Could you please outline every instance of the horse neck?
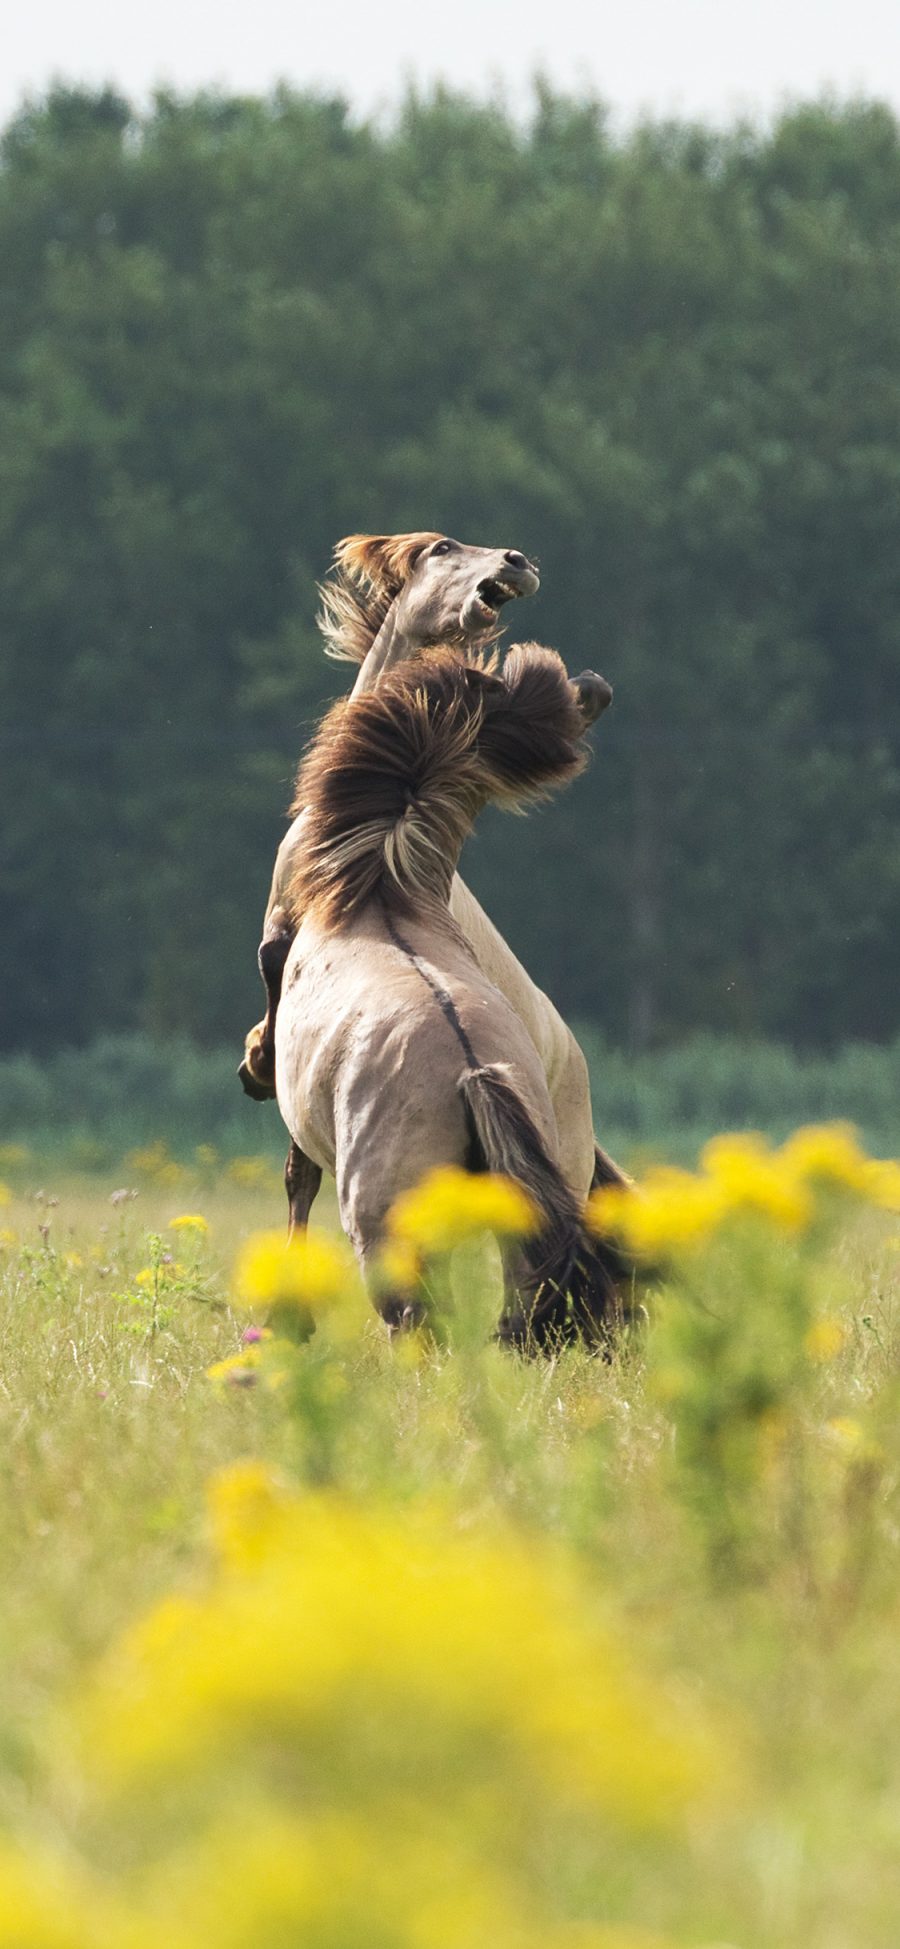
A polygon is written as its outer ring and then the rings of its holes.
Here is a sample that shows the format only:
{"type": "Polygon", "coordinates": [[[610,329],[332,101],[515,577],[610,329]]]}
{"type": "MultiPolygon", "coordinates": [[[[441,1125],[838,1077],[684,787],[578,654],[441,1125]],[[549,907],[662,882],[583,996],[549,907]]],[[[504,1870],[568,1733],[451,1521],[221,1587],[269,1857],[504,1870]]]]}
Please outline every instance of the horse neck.
{"type": "Polygon", "coordinates": [[[410,654],[414,647],[404,634],[398,620],[398,597],[394,597],[378,632],[359,670],[351,695],[355,697],[375,688],[385,672],[410,654]]]}

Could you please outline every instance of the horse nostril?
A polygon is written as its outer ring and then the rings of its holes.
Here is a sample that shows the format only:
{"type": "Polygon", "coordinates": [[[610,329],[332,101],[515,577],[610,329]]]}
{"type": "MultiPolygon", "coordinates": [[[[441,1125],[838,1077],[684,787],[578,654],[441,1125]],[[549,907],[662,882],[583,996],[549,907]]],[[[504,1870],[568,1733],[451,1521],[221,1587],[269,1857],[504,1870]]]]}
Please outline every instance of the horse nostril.
{"type": "Polygon", "coordinates": [[[529,565],[527,559],[521,552],[513,550],[506,550],[504,556],[504,560],[511,566],[519,570],[523,570],[527,569],[529,565]]]}

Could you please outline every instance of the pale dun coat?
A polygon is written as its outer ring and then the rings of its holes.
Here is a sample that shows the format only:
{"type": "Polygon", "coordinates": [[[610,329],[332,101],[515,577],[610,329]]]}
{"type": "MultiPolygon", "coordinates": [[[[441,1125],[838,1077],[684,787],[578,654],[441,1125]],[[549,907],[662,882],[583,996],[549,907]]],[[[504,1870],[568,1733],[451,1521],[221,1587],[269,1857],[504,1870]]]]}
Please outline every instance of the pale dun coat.
{"type": "MultiPolygon", "coordinates": [[[[297,797],[307,810],[286,901],[298,928],[286,965],[275,1031],[278,1104],[295,1146],[336,1178],[341,1219],[365,1270],[371,1271],[394,1199],[436,1165],[503,1171],[523,1184],[541,1213],[540,1227],[509,1276],[518,1296],[508,1304],[500,1330],[504,1338],[545,1343],[574,1329],[596,1334],[613,1314],[617,1265],[613,1253],[587,1239],[579,1206],[560,1168],[557,1121],[543,1065],[519,1015],[480,967],[449,911],[451,882],[461,845],[485,804],[523,805],[571,779],[584,764],[584,717],[560,659],[551,651],[525,645],[509,655],[502,672],[465,662],[451,650],[433,651],[383,677],[378,688],[334,707],[300,770],[297,797]]],[[[391,1323],[408,1315],[412,1296],[396,1291],[378,1302],[391,1323]]]]}
{"type": "MultiPolygon", "coordinates": [[[[473,642],[495,633],[500,605],[514,597],[532,594],[539,587],[535,567],[517,552],[471,547],[431,533],[394,536],[352,536],[335,550],[336,578],[324,586],[321,624],[329,653],[360,662],[354,696],[375,687],[402,659],[420,654],[424,644],[451,642],[464,654],[473,642]]],[[[621,1181],[621,1173],[595,1142],[587,1065],[579,1045],[548,997],[536,986],[458,874],[453,873],[449,911],[485,979],[502,993],[526,1031],[542,1068],[552,1108],[560,1168],[574,1196],[583,1201],[593,1182],[621,1181]]],[[[270,992],[268,1017],[248,1037],[242,1077],[251,1094],[271,1094],[271,1047],[281,972],[291,933],[287,913],[297,851],[302,846],[305,820],[302,793],[297,796],[294,822],[279,847],[269,898],[260,963],[270,992]]],[[[309,1191],[300,1183],[295,1196],[288,1176],[293,1213],[301,1223],[309,1191]]]]}

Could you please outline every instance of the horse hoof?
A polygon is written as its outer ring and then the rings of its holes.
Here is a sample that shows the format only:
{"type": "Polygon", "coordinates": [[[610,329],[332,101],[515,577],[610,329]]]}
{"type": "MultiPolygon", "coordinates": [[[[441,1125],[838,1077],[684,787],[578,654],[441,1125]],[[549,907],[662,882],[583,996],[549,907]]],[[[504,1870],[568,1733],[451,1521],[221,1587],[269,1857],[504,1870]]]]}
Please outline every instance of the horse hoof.
{"type": "Polygon", "coordinates": [[[581,713],[586,723],[592,723],[611,705],[613,697],[612,688],[602,676],[590,670],[586,670],[573,680],[581,713]]]}
{"type": "Polygon", "coordinates": [[[257,1077],[245,1057],[238,1068],[237,1073],[246,1094],[256,1101],[271,1100],[275,1095],[274,1082],[270,1084],[257,1077]]]}

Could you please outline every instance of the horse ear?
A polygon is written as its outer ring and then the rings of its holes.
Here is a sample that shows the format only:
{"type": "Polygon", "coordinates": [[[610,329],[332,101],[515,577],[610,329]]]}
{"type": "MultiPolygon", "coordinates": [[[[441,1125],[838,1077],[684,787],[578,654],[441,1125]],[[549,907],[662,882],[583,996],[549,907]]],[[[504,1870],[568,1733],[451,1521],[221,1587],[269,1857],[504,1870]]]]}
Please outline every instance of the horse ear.
{"type": "Polygon", "coordinates": [[[334,551],[334,564],[343,575],[354,581],[366,581],[379,593],[396,593],[408,579],[416,560],[425,548],[441,537],[435,532],[418,532],[404,535],[353,535],[338,541],[334,551]]]}

